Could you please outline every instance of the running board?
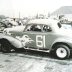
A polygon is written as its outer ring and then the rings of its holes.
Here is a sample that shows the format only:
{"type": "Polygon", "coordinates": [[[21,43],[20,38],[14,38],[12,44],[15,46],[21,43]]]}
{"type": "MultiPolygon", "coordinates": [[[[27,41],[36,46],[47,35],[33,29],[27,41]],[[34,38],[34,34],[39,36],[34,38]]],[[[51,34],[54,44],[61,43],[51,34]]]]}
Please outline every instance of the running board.
{"type": "Polygon", "coordinates": [[[29,48],[24,47],[24,49],[30,50],[39,51],[44,52],[48,52],[49,54],[50,50],[45,50],[41,49],[43,50],[39,49],[29,48]]]}

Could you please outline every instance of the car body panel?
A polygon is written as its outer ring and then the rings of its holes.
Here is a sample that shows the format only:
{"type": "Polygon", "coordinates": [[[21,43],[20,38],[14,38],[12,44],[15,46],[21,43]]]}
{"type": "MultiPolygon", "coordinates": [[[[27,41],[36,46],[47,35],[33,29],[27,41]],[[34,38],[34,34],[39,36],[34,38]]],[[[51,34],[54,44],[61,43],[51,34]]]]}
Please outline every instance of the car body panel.
{"type": "MultiPolygon", "coordinates": [[[[11,44],[12,45],[17,48],[22,48],[23,46],[20,40],[17,39],[9,35],[4,34],[0,33],[0,41],[3,41],[1,40],[3,39],[8,40],[11,44]]],[[[1,43],[2,42],[0,42],[0,43],[1,43]]]]}
{"type": "Polygon", "coordinates": [[[65,43],[71,47],[72,49],[72,36],[71,32],[66,30],[67,29],[62,29],[60,25],[58,25],[58,21],[46,19],[38,19],[34,20],[31,20],[28,24],[27,23],[23,29],[23,26],[21,31],[16,29],[17,30],[15,30],[8,28],[10,29],[7,28],[9,34],[10,32],[10,37],[4,37],[10,41],[10,42],[15,41],[14,43],[11,43],[15,46],[16,45],[16,46],[20,48],[21,47],[27,47],[32,48],[38,50],[36,49],[43,50],[51,50],[53,45],[56,43],[60,43],[58,42],[63,43],[65,43]],[[36,25],[40,27],[39,28],[40,31],[34,31],[30,30],[32,26],[32,25],[36,25]],[[45,26],[47,26],[46,31],[42,28],[45,26]],[[15,45],[13,44],[15,43],[15,45]],[[19,45],[18,43],[19,42],[19,45]],[[17,45],[18,44],[18,46],[17,45]]]}

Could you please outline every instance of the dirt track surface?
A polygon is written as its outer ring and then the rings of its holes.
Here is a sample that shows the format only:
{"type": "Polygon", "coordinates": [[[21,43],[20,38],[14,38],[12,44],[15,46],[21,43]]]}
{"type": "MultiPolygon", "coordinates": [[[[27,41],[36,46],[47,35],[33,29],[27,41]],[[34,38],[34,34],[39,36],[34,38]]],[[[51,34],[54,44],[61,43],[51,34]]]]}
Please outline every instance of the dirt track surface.
{"type": "Polygon", "coordinates": [[[54,59],[54,57],[51,57],[49,54],[36,52],[30,51],[27,52],[27,51],[23,52],[18,52],[8,53],[4,53],[0,52],[0,72],[72,72],[72,58],[66,60],[62,60],[54,59]]]}

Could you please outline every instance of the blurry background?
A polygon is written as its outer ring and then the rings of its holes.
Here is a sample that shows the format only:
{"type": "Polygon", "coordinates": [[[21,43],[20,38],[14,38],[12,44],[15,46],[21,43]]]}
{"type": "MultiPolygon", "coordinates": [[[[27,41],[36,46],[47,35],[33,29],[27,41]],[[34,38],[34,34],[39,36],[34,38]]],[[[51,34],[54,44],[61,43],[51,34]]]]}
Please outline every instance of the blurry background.
{"type": "Polygon", "coordinates": [[[0,0],[0,15],[4,15],[10,17],[19,17],[20,14],[20,17],[29,17],[27,16],[31,17],[29,16],[35,16],[37,14],[43,14],[48,15],[48,13],[51,13],[62,6],[71,6],[72,5],[72,1],[70,0],[0,0]]]}

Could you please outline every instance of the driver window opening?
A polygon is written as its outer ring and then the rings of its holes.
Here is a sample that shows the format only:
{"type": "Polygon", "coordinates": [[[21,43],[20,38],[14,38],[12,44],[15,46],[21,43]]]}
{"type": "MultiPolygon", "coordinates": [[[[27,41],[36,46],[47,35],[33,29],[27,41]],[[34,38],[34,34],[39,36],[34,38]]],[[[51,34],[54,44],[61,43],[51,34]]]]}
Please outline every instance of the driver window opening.
{"type": "Polygon", "coordinates": [[[40,25],[39,25],[33,24],[35,25],[29,25],[31,26],[27,27],[27,31],[36,31],[41,32],[41,28],[40,25]]]}

